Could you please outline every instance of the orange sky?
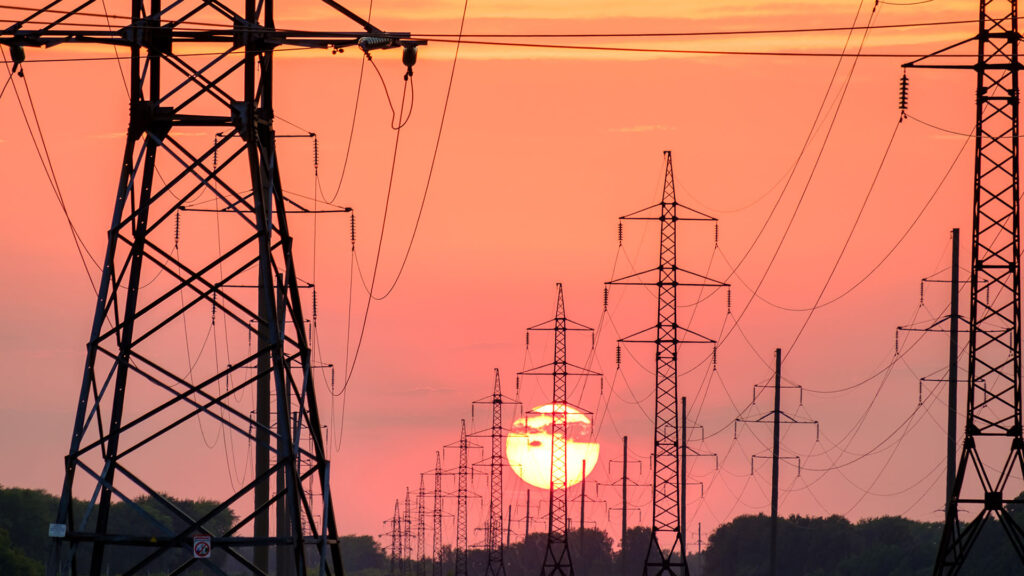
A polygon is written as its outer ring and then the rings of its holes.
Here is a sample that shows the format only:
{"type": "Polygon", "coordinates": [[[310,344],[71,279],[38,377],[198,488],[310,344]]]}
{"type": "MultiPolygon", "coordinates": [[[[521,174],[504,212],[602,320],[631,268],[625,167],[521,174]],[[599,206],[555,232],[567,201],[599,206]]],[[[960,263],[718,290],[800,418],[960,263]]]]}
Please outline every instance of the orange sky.
{"type": "MultiPolygon", "coordinates": [[[[322,401],[333,439],[343,429],[333,480],[342,532],[377,534],[397,498],[434,464],[434,451],[457,439],[460,418],[470,418],[470,402],[489,394],[495,366],[511,394],[515,371],[547,360],[551,348],[536,335],[524,353],[524,329],[552,316],[555,281],[564,283],[568,316],[601,329],[592,363],[605,379],[571,387],[571,401],[594,412],[602,459],[592,479],[609,483],[608,458],[619,458],[622,433],[649,480],[652,350],[634,346],[616,374],[614,340],[654,322],[654,300],[641,289],[613,290],[609,316],[601,317],[603,281],[654,264],[656,230],[630,224],[619,252],[615,219],[659,200],[663,150],[672,149],[680,201],[720,218],[718,250],[710,228],[681,231],[683,265],[732,283],[730,317],[722,292],[700,303],[692,326],[721,340],[715,372],[709,372],[708,348],[684,347],[680,384],[708,437],[701,450],[719,453],[719,471],[707,459],[693,462],[689,504],[691,533],[701,523],[704,535],[736,514],[768,512],[770,467],[749,458],[771,444],[768,426],[741,428],[734,441],[732,421],[751,399],[751,386],[769,381],[773,348],[785,349],[784,377],[808,389],[798,410],[796,395],[785,397],[792,413],[821,421],[821,443],[810,429],[787,429],[783,448],[801,457],[802,471],[783,466],[783,512],[867,517],[891,513],[938,521],[943,481],[944,387],[925,387],[925,407],[918,408],[918,378],[944,368],[944,336],[931,335],[893,365],[895,326],[941,314],[947,302],[945,286],[928,285],[919,309],[919,281],[948,267],[950,228],[960,226],[968,253],[971,147],[953,164],[973,123],[973,81],[969,73],[913,71],[910,108],[822,303],[844,296],[810,316],[802,309],[813,306],[842,250],[897,122],[898,58],[844,59],[828,93],[837,58],[665,55],[463,45],[433,179],[411,256],[391,296],[372,305],[358,366],[347,396],[322,401]],[[826,393],[859,383],[893,363],[891,373],[842,393],[826,393]],[[904,239],[900,240],[952,166],[950,176],[904,239]],[[865,282],[860,282],[899,241],[899,246],[865,282]],[[780,185],[800,157],[790,187],[780,185]],[[824,119],[812,124],[824,98],[824,119]]],[[[0,163],[7,206],[0,214],[0,256],[6,264],[0,302],[4,401],[0,403],[0,485],[59,489],[92,314],[92,292],[11,92],[0,98],[0,163]]],[[[116,65],[109,61],[58,63],[31,60],[112,54],[109,48],[60,47],[30,51],[26,74],[70,214],[93,254],[102,253],[126,126],[126,97],[116,65]]],[[[652,32],[838,26],[867,22],[872,3],[822,1],[685,3],[672,1],[470,2],[465,33],[652,32]]],[[[344,161],[360,63],[357,50],[337,55],[308,51],[278,58],[276,103],[279,118],[319,134],[322,187],[333,195],[344,161]]],[[[395,280],[422,196],[454,52],[450,44],[422,47],[415,75],[415,108],[400,140],[393,202],[384,236],[378,291],[395,280]]],[[[339,201],[358,212],[357,258],[365,275],[372,271],[394,138],[382,83],[367,67],[349,164],[339,201]]],[[[350,258],[347,217],[320,216],[314,252],[312,218],[293,220],[299,263],[319,285],[322,360],[342,365],[356,338],[346,339],[350,258]]],[[[644,40],[586,39],[581,44],[712,50],[839,52],[847,35],[835,33],[644,40]]],[[[440,34],[456,33],[462,3],[379,0],[372,20],[384,29],[440,34]]],[[[972,25],[873,31],[864,44],[865,53],[924,53],[970,36],[972,25]]],[[[976,18],[976,3],[959,1],[906,6],[877,5],[876,24],[976,18]]],[[[311,143],[296,138],[279,144],[286,191],[313,195],[311,143]]],[[[305,1],[280,8],[279,26],[351,29],[349,24],[305,1]]],[[[194,445],[169,447],[217,471],[226,467],[224,446],[203,447],[197,430],[194,445]]],[[[401,94],[403,69],[396,51],[375,55],[393,98],[401,94]]],[[[550,383],[523,380],[522,400],[529,408],[549,401],[550,383]]],[[[505,490],[518,520],[524,513],[526,485],[508,473],[505,490]]],[[[208,227],[185,220],[182,249],[210,241],[208,227]]],[[[635,489],[631,524],[650,522],[649,491],[635,489]]],[[[183,482],[167,488],[188,496],[218,495],[225,488],[183,482]]],[[[598,503],[588,514],[617,536],[618,515],[598,503]]],[[[351,323],[359,327],[367,302],[357,276],[351,323]]],[[[570,357],[585,362],[590,340],[570,341],[570,357]]],[[[743,414],[756,417],[769,408],[764,396],[743,414]]],[[[615,490],[597,493],[615,508],[615,490]]],[[[243,472],[245,458],[239,445],[235,471],[243,472]]],[[[474,516],[485,510],[479,498],[470,505],[474,516]]],[[[347,5],[367,15],[367,1],[347,5]]],[[[279,120],[278,133],[299,133],[279,120]]],[[[472,424],[487,425],[478,408],[472,424]]],[[[2,19],[21,13],[0,8],[2,19]]]]}

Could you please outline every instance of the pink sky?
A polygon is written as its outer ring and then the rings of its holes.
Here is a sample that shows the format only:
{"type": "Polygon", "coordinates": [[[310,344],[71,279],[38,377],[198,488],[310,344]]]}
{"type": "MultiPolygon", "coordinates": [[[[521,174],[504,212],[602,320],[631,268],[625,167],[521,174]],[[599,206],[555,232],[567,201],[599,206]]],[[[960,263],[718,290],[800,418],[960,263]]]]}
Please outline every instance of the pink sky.
{"type": "MultiPolygon", "coordinates": [[[[654,323],[654,300],[642,289],[615,289],[608,315],[602,318],[603,281],[655,264],[657,231],[632,223],[617,257],[616,217],[659,201],[663,150],[673,150],[679,201],[720,218],[718,249],[711,228],[681,231],[682,265],[732,283],[732,316],[721,293],[696,309],[693,327],[721,340],[715,373],[709,372],[709,348],[684,347],[680,386],[708,437],[701,450],[719,453],[719,471],[707,460],[694,461],[688,503],[690,531],[707,533],[737,514],[767,512],[770,470],[760,459],[752,477],[750,459],[771,444],[768,426],[741,428],[734,440],[732,421],[751,399],[751,387],[770,380],[772,350],[784,348],[786,381],[806,387],[803,406],[784,394],[790,412],[821,421],[821,443],[809,427],[786,430],[784,450],[801,457],[802,473],[784,465],[782,512],[862,518],[892,513],[938,521],[943,487],[945,387],[925,387],[925,406],[918,408],[918,378],[944,369],[944,336],[928,336],[881,378],[836,395],[893,363],[895,327],[943,313],[947,288],[930,284],[919,309],[919,281],[948,267],[950,228],[960,226],[966,255],[970,220],[971,150],[956,158],[973,123],[973,80],[969,73],[913,71],[910,99],[913,118],[903,122],[867,206],[821,302],[842,298],[809,316],[800,310],[814,305],[853,225],[896,124],[900,59],[876,59],[844,60],[827,96],[836,58],[625,54],[463,45],[433,181],[408,264],[389,298],[373,303],[355,375],[344,398],[322,393],[321,411],[342,444],[334,455],[334,489],[342,532],[377,534],[407,486],[418,487],[419,473],[433,467],[435,451],[457,439],[460,418],[471,418],[470,403],[489,394],[496,366],[511,394],[516,370],[548,360],[550,345],[535,334],[524,352],[524,328],[552,317],[555,282],[563,282],[569,317],[601,329],[592,361],[605,380],[571,388],[571,401],[594,412],[602,460],[590,479],[611,483],[607,460],[619,457],[623,433],[649,480],[652,349],[633,346],[616,375],[614,339],[654,323]],[[824,97],[826,113],[775,212],[768,218],[824,97]],[[797,205],[844,89],[838,116],[798,210],[797,205]],[[952,171],[921,217],[901,241],[952,165],[952,171]],[[899,246],[865,282],[860,282],[899,241],[899,246]],[[756,299],[750,291],[764,277],[756,299]]],[[[11,93],[0,99],[0,162],[8,203],[0,215],[0,254],[8,267],[0,291],[4,402],[0,403],[0,484],[57,490],[61,482],[92,314],[93,294],[11,93]]],[[[125,94],[115,63],[27,63],[30,86],[71,216],[93,254],[103,250],[126,124],[125,94]]],[[[850,25],[860,3],[822,1],[685,3],[667,1],[469,3],[466,32],[678,31],[850,25]]],[[[360,58],[355,50],[339,55],[304,53],[278,59],[278,117],[319,134],[322,184],[330,196],[338,183],[351,121],[360,58]]],[[[384,238],[379,286],[391,286],[408,245],[437,134],[454,49],[437,42],[420,50],[413,116],[401,136],[392,208],[384,238]]],[[[367,275],[373,266],[394,135],[381,82],[367,67],[349,166],[339,202],[358,211],[358,260],[367,275]]],[[[356,339],[346,340],[350,256],[347,217],[322,216],[312,250],[312,218],[293,220],[299,263],[319,285],[321,359],[341,365],[356,339]]],[[[846,34],[827,34],[647,41],[588,39],[582,43],[695,49],[840,51],[846,34]]],[[[381,1],[374,6],[375,22],[385,29],[456,33],[462,3],[452,0],[417,9],[415,2],[381,1]]],[[[970,36],[972,25],[871,32],[864,52],[923,53],[970,36]]],[[[977,4],[961,1],[907,6],[879,5],[876,24],[976,18],[977,4]]],[[[310,196],[313,189],[310,142],[297,139],[280,143],[286,190],[310,196]]],[[[204,448],[197,428],[193,444],[166,447],[223,476],[225,447],[204,448]]],[[[375,56],[392,94],[400,93],[403,70],[395,52],[375,56]]],[[[181,495],[216,497],[228,488],[221,483],[173,482],[167,488],[181,495]]],[[[549,402],[550,383],[524,380],[521,395],[527,408],[549,402]]],[[[526,484],[508,473],[505,493],[517,519],[524,514],[526,484]]],[[[319,25],[325,15],[307,8],[280,15],[280,26],[319,25]]],[[[29,52],[30,59],[110,53],[109,49],[57,48],[29,52]]],[[[209,241],[201,223],[184,221],[182,246],[209,241]]],[[[586,514],[617,534],[618,515],[599,504],[586,514]]],[[[650,522],[649,490],[630,493],[641,511],[630,524],[650,522]]],[[[351,322],[358,328],[367,304],[357,277],[351,322]]],[[[590,340],[570,341],[570,358],[586,362],[590,340]]],[[[743,414],[757,417],[769,408],[765,395],[743,414]]],[[[609,507],[617,506],[615,490],[600,490],[609,507]]],[[[478,499],[470,506],[476,526],[484,508],[478,499]]],[[[488,421],[479,409],[470,423],[481,429],[488,421]]],[[[242,447],[236,446],[237,472],[244,471],[242,447]]],[[[366,15],[367,2],[348,5],[366,15]]],[[[279,133],[297,132],[279,121],[279,133]]],[[[868,2],[857,22],[867,23],[868,2]]]]}

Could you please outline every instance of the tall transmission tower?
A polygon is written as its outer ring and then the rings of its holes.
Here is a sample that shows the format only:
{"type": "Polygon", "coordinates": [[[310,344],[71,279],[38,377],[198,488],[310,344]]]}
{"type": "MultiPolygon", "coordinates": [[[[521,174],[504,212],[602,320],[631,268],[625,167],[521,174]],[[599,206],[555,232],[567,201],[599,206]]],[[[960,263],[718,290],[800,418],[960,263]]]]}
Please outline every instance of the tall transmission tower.
{"type": "Polygon", "coordinates": [[[433,558],[432,567],[432,576],[442,576],[443,572],[443,538],[442,530],[443,506],[442,477],[444,473],[442,469],[441,453],[437,450],[436,455],[436,463],[434,471],[433,508],[432,515],[433,526],[432,533],[433,546],[432,553],[433,558]]]}
{"type": "Polygon", "coordinates": [[[972,65],[928,64],[926,60],[950,48],[908,63],[907,67],[975,70],[976,76],[976,117],[969,317],[966,430],[954,486],[949,500],[934,571],[936,575],[960,572],[986,524],[996,518],[1024,566],[1024,529],[1011,518],[1007,505],[1024,503],[1018,496],[1022,488],[1020,477],[1024,474],[1024,439],[1022,435],[1019,169],[1019,41],[1017,0],[979,0],[979,34],[954,46],[977,42],[978,60],[972,65]],[[960,527],[961,510],[971,521],[960,527]]]}
{"type": "Polygon", "coordinates": [[[553,362],[520,373],[521,375],[540,376],[553,376],[551,423],[551,458],[549,502],[548,533],[544,560],[542,566],[542,576],[559,575],[574,575],[568,540],[568,464],[567,449],[568,427],[567,380],[569,375],[598,376],[596,372],[567,362],[567,332],[572,331],[593,331],[588,327],[566,318],[562,283],[557,283],[557,291],[555,316],[552,320],[530,327],[527,331],[552,331],[554,338],[554,355],[553,362]]]}
{"type": "Polygon", "coordinates": [[[613,285],[658,286],[657,325],[621,339],[620,342],[655,343],[655,408],[652,533],[645,566],[645,575],[674,576],[690,573],[686,562],[685,543],[686,518],[683,511],[686,474],[681,435],[684,431],[679,418],[678,399],[678,348],[680,344],[693,343],[715,344],[713,340],[680,325],[677,319],[677,293],[679,287],[720,288],[728,285],[678,267],[677,260],[677,223],[681,221],[713,222],[717,224],[717,219],[677,203],[671,151],[664,151],[666,166],[661,202],[620,218],[620,220],[651,220],[661,222],[659,266],[611,281],[613,285]]]}
{"type": "Polygon", "coordinates": [[[412,556],[412,519],[411,492],[407,486],[405,498],[402,521],[402,560],[401,558],[403,576],[407,575],[411,572],[409,564],[412,556]]]}
{"type": "Polygon", "coordinates": [[[426,518],[425,503],[426,499],[425,478],[425,474],[420,473],[420,484],[417,496],[416,507],[417,505],[416,522],[416,554],[415,556],[417,576],[426,576],[425,544],[426,526],[426,518]]]}
{"type": "Polygon", "coordinates": [[[392,576],[401,574],[400,556],[401,558],[402,541],[400,503],[396,497],[394,512],[390,522],[391,532],[390,561],[390,572],[392,576]]]}
{"type": "Polygon", "coordinates": [[[467,576],[468,572],[468,500],[469,492],[468,487],[470,468],[468,458],[468,452],[471,445],[467,436],[465,419],[462,418],[460,436],[458,443],[449,447],[457,448],[459,456],[459,463],[456,471],[457,483],[456,498],[457,502],[456,523],[455,568],[455,576],[467,576]]]}
{"type": "Polygon", "coordinates": [[[954,493],[957,464],[956,452],[958,401],[958,386],[961,381],[958,367],[960,350],[958,333],[970,330],[959,327],[962,320],[959,313],[959,293],[961,282],[959,278],[959,228],[953,228],[951,234],[952,239],[950,279],[944,280],[928,277],[921,280],[921,305],[924,306],[924,284],[933,282],[950,284],[949,313],[933,321],[925,327],[909,326],[901,326],[897,328],[897,353],[899,349],[899,332],[948,332],[948,368],[946,378],[928,377],[921,378],[919,384],[919,403],[923,401],[922,387],[925,382],[947,382],[947,404],[946,471],[945,502],[947,507],[951,504],[954,493]]]}
{"type": "MultiPolygon", "coordinates": [[[[799,388],[799,386],[782,386],[781,381],[781,349],[775,349],[775,368],[773,392],[774,403],[773,409],[760,417],[755,419],[736,418],[734,426],[741,422],[752,423],[773,423],[773,438],[772,451],[770,457],[772,461],[772,477],[770,511],[771,515],[769,554],[769,575],[774,576],[778,573],[777,566],[777,549],[780,459],[800,459],[796,456],[781,456],[780,448],[781,428],[782,424],[814,424],[817,430],[820,424],[816,421],[798,420],[788,414],[781,409],[781,388],[799,388]]],[[[751,474],[753,474],[753,460],[761,456],[754,454],[751,458],[752,463],[751,474]]],[[[757,388],[762,386],[755,386],[755,397],[757,388]]]]}
{"type": "Polygon", "coordinates": [[[504,576],[506,573],[504,561],[504,547],[502,543],[503,519],[503,490],[502,483],[504,466],[503,447],[506,432],[502,423],[502,411],[504,406],[519,404],[515,399],[502,395],[499,370],[495,367],[493,390],[492,395],[474,402],[474,404],[491,404],[491,428],[485,432],[491,443],[491,449],[487,464],[489,475],[489,510],[486,528],[486,543],[488,558],[484,576],[504,576]]]}
{"type": "Polygon", "coordinates": [[[333,502],[329,495],[330,468],[321,433],[311,351],[309,347],[276,148],[273,69],[275,51],[283,46],[335,49],[361,44],[366,48],[396,46],[409,35],[385,33],[332,0],[323,0],[364,30],[357,32],[312,32],[276,29],[272,1],[131,0],[131,23],[119,29],[74,29],[70,19],[92,3],[54,1],[0,33],[0,43],[11,47],[16,66],[24,64],[25,49],[71,43],[115,45],[130,50],[129,88],[130,118],[77,407],[57,516],[49,531],[54,543],[49,573],[103,575],[108,557],[138,558],[125,572],[146,572],[157,561],[173,560],[181,573],[231,558],[250,574],[267,574],[271,546],[292,574],[342,573],[333,502]],[[184,512],[166,496],[175,481],[213,486],[216,478],[184,452],[197,444],[194,425],[200,417],[209,418],[253,447],[256,465],[253,479],[222,493],[211,512],[200,515],[184,512]],[[197,360],[179,344],[187,318],[208,305],[230,325],[223,330],[232,340],[258,336],[255,354],[223,363],[197,360]],[[227,207],[223,252],[212,246],[184,255],[172,246],[174,215],[204,194],[227,207]],[[136,514],[132,534],[117,533],[110,522],[112,505],[121,501],[136,514]],[[325,488],[320,512],[301,487],[309,477],[325,488]],[[255,388],[257,402],[254,414],[229,400],[255,388]],[[241,518],[225,530],[216,526],[229,509],[241,518]],[[138,494],[148,498],[158,510],[151,513],[131,500],[138,494]],[[90,499],[82,518],[73,509],[76,495],[90,499]],[[209,536],[210,558],[192,551],[209,536]],[[303,447],[302,430],[312,436],[312,450],[303,447]],[[175,453],[182,454],[180,466],[166,466],[175,453]],[[292,412],[303,424],[292,431],[292,412]],[[270,530],[271,512],[278,516],[275,531],[270,530]],[[202,54],[193,54],[196,42],[205,46],[202,54]],[[309,464],[299,472],[300,457],[309,464]],[[303,517],[312,531],[304,534],[303,517]],[[282,485],[269,488],[276,476],[282,485]]]}

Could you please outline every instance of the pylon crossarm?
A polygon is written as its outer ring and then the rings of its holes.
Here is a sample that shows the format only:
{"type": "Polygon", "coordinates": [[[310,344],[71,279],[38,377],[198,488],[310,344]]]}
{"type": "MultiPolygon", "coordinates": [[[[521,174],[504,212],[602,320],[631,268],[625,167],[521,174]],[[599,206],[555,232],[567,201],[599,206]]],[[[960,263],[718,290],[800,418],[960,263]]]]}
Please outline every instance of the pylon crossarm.
{"type": "MultiPolygon", "coordinates": [[[[666,205],[666,203],[662,202],[641,209],[629,214],[620,217],[620,220],[662,220],[662,216],[661,212],[666,205]]],[[[718,219],[693,208],[674,202],[667,204],[676,208],[678,210],[680,208],[693,215],[689,217],[683,216],[679,216],[677,212],[673,217],[673,221],[700,221],[717,222],[718,219]]]]}

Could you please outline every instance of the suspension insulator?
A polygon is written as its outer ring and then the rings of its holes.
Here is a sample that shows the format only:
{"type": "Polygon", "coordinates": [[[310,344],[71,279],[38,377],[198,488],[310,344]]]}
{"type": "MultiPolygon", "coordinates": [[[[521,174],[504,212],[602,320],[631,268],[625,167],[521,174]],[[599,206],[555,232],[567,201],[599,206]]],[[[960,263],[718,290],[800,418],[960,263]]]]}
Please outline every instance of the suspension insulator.
{"type": "Polygon", "coordinates": [[[924,306],[924,282],[921,282],[919,292],[919,302],[921,306],[924,306]]]}
{"type": "Polygon", "coordinates": [[[180,231],[180,211],[175,211],[175,222],[174,243],[174,247],[176,251],[179,247],[180,231]]]}
{"type": "Polygon", "coordinates": [[[716,220],[714,230],[714,243],[716,248],[718,247],[719,243],[719,224],[716,220]]]}
{"type": "Polygon", "coordinates": [[[312,317],[315,323],[318,316],[318,301],[316,288],[314,286],[312,293],[312,317]]]}
{"type": "Polygon", "coordinates": [[[607,287],[604,288],[603,297],[603,307],[604,311],[607,311],[608,309],[609,292],[607,287]]]}
{"type": "Polygon", "coordinates": [[[717,347],[716,345],[713,349],[712,357],[713,371],[717,371],[717,347]]]}
{"type": "Polygon", "coordinates": [[[897,356],[899,355],[899,331],[898,328],[895,334],[895,350],[894,355],[897,356]]]}
{"type": "Polygon", "coordinates": [[[616,367],[621,366],[621,345],[617,345],[616,348],[616,367]]]}
{"type": "Polygon", "coordinates": [[[313,149],[314,171],[314,176],[318,175],[319,159],[319,153],[318,138],[316,134],[313,134],[313,149]]]}
{"type": "Polygon", "coordinates": [[[621,222],[619,222],[618,225],[618,243],[621,248],[623,241],[623,226],[621,222]]]}
{"type": "Polygon", "coordinates": [[[526,348],[528,351],[529,347],[530,340],[529,336],[529,332],[526,332],[526,348]]]}
{"type": "Polygon", "coordinates": [[[727,314],[731,314],[731,287],[727,287],[727,314]]]}
{"type": "Polygon", "coordinates": [[[211,301],[211,325],[215,325],[216,315],[216,295],[214,294],[211,301]]]}
{"type": "Polygon", "coordinates": [[[900,80],[899,99],[899,109],[904,116],[908,108],[909,80],[905,72],[904,73],[900,80]]]}
{"type": "Polygon", "coordinates": [[[350,213],[351,238],[351,243],[353,252],[355,250],[356,234],[356,230],[355,213],[354,211],[350,213]]]}

